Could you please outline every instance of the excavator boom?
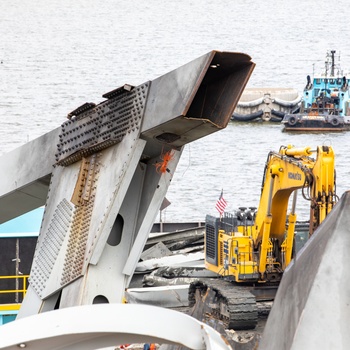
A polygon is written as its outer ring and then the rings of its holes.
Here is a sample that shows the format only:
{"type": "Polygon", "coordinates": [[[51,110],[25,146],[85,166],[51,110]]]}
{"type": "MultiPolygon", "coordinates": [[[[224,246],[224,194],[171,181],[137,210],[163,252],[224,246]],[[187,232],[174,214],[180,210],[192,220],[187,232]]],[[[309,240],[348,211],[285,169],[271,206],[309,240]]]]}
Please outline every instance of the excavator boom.
{"type": "Polygon", "coordinates": [[[312,232],[324,219],[334,205],[335,201],[335,175],[334,152],[332,147],[324,146],[318,146],[316,150],[312,151],[310,147],[300,149],[290,146],[286,147],[281,147],[279,153],[271,152],[269,153],[264,173],[261,198],[256,217],[255,226],[257,229],[253,235],[254,242],[257,244],[262,240],[262,233],[264,229],[264,222],[267,216],[272,215],[270,237],[283,240],[286,228],[286,220],[289,201],[292,192],[299,189],[303,191],[304,198],[310,201],[310,208],[314,210],[310,217],[312,232]],[[309,157],[313,154],[316,154],[316,158],[309,157]]]}

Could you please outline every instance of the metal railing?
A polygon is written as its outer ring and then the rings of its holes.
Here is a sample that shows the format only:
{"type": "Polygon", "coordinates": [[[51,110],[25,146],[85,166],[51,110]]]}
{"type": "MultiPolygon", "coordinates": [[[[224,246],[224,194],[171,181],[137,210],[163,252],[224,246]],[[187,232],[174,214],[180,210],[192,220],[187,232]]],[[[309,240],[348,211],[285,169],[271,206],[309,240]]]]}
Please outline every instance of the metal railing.
{"type": "Polygon", "coordinates": [[[4,280],[9,280],[14,279],[15,281],[15,289],[3,289],[3,287],[1,287],[0,288],[0,296],[6,294],[15,294],[15,302],[19,304],[20,296],[22,301],[27,291],[28,281],[29,275],[10,275],[8,276],[0,276],[0,287],[1,286],[1,281],[4,280]]]}

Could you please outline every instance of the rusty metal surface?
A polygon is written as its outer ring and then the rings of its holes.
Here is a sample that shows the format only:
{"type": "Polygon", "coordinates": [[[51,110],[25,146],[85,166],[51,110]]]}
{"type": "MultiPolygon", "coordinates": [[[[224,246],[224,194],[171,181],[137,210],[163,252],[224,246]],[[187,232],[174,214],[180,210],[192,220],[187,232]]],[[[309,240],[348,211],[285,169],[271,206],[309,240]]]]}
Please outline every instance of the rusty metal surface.
{"type": "Polygon", "coordinates": [[[336,128],[318,127],[309,128],[305,127],[286,127],[285,126],[284,131],[289,132],[287,131],[298,132],[324,132],[328,131],[335,132],[342,132],[346,130],[345,128],[336,128]]]}
{"type": "Polygon", "coordinates": [[[329,215],[316,231],[284,273],[276,298],[265,328],[259,350],[310,349],[348,349],[350,342],[350,333],[348,329],[350,322],[350,234],[350,192],[346,192],[329,215]]]}
{"type": "Polygon", "coordinates": [[[142,128],[142,136],[160,140],[166,129],[167,137],[170,145],[178,147],[209,134],[226,127],[232,116],[234,110],[253,70],[255,65],[251,60],[250,56],[242,53],[234,53],[213,51],[159,78],[152,81],[149,92],[149,96],[145,111],[145,118],[142,128]]]}

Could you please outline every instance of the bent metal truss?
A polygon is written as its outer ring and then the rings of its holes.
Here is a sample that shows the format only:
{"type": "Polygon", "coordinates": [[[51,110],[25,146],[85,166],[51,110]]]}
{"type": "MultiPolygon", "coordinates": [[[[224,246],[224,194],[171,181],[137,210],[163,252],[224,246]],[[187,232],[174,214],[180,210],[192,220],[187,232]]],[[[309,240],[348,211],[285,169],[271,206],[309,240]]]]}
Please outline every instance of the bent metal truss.
{"type": "Polygon", "coordinates": [[[103,95],[105,100],[99,104],[87,103],[68,114],[68,120],[58,128],[1,157],[2,163],[7,165],[0,168],[0,223],[16,217],[35,208],[46,205],[32,267],[29,287],[17,319],[47,311],[81,305],[89,305],[103,302],[112,303],[121,303],[149,233],[166,193],[185,145],[189,143],[226,127],[253,70],[254,64],[247,54],[212,51],[183,66],[160,77],[136,87],[125,85],[103,95]],[[164,154],[171,151],[171,158],[160,171],[156,165],[163,161],[164,154]]]}

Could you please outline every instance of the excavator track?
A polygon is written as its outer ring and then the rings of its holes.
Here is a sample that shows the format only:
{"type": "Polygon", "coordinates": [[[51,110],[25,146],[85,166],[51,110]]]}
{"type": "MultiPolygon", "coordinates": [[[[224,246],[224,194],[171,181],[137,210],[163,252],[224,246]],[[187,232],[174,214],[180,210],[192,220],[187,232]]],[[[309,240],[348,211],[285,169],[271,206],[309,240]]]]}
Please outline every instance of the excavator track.
{"type": "Polygon", "coordinates": [[[206,279],[204,280],[199,280],[191,283],[189,289],[189,305],[194,306],[200,297],[200,302],[204,302],[205,312],[206,314],[210,314],[210,317],[221,321],[226,329],[242,330],[253,329],[255,328],[258,322],[258,309],[255,296],[245,287],[235,285],[231,282],[220,279],[206,279]]]}

